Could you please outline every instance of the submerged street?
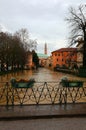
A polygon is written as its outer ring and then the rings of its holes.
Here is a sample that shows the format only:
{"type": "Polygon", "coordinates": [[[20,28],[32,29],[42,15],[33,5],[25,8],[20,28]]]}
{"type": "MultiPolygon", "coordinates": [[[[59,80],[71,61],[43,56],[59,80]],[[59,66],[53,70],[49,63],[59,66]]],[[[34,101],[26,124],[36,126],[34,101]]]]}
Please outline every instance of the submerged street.
{"type": "Polygon", "coordinates": [[[67,76],[69,79],[76,80],[81,80],[86,81],[86,78],[77,77],[77,76],[70,74],[68,74],[60,72],[56,72],[52,70],[45,68],[38,68],[38,70],[26,70],[18,72],[8,74],[0,76],[0,82],[2,82],[11,81],[9,80],[13,77],[17,79],[17,80],[22,79],[27,79],[27,80],[31,78],[34,78],[36,82],[42,82],[55,81],[59,81],[63,76],[67,76]]]}
{"type": "MultiPolygon", "coordinates": [[[[34,105],[34,106],[31,110],[30,107],[32,106],[28,106],[28,109],[24,109],[24,107],[21,107],[19,106],[16,111],[15,108],[16,108],[15,105],[13,109],[13,107],[11,107],[7,109],[2,107],[0,116],[4,117],[5,115],[6,119],[7,120],[1,120],[0,123],[0,130],[58,130],[86,130],[86,119],[85,115],[86,115],[85,111],[86,109],[81,104],[79,109],[79,107],[75,107],[75,105],[74,103],[72,108],[71,104],[68,108],[67,104],[63,106],[59,104],[58,106],[52,105],[52,109],[50,109],[50,105],[48,109],[44,109],[45,106],[42,106],[41,104],[41,109],[39,109],[40,106],[34,105]],[[42,118],[42,115],[40,119],[34,118],[36,119],[30,118],[26,120],[25,117],[32,115],[30,114],[37,116],[37,113],[39,117],[41,113],[43,116],[42,118]],[[63,110],[65,114],[68,114],[68,116],[64,117],[64,115],[60,118],[58,117],[60,113],[62,116],[63,110]],[[15,118],[12,119],[14,120],[8,120],[11,118],[7,118],[11,116],[17,117],[15,118]],[[22,114],[22,120],[20,117],[18,120],[17,116],[21,116],[22,114]],[[47,119],[46,117],[47,113],[49,117],[47,119]],[[74,116],[70,117],[71,114],[76,116],[74,116]],[[53,117],[57,115],[57,118],[53,117]],[[52,116],[50,119],[50,115],[52,115],[52,116]],[[81,114],[80,115],[80,116],[77,115],[81,114]],[[55,106],[55,110],[54,108],[55,106]],[[45,114],[45,118],[44,116],[45,114]]],[[[48,82],[53,81],[51,82],[58,81],[64,76],[66,76],[70,79],[75,80],[81,80],[86,81],[86,78],[82,78],[69,74],[62,73],[60,72],[56,72],[52,70],[50,70],[46,68],[40,68],[37,70],[26,70],[22,72],[13,73],[2,76],[0,76],[0,82],[3,82],[10,81],[11,78],[14,77],[18,80],[22,78],[23,79],[27,79],[34,78],[36,82],[48,82]]]]}
{"type": "Polygon", "coordinates": [[[81,78],[74,75],[58,72],[45,68],[40,68],[37,70],[26,70],[18,72],[5,75],[0,77],[1,95],[1,100],[0,98],[1,104],[11,105],[16,104],[23,104],[21,105],[30,104],[48,104],[65,103],[72,103],[81,102],[85,102],[86,98],[86,92],[85,94],[86,87],[86,83],[85,78],[81,78]],[[61,84],[60,83],[62,82],[60,82],[63,76],[65,76],[70,80],[82,80],[85,82],[82,82],[81,86],[73,87],[74,88],[70,87],[67,88],[67,86],[65,87],[61,84]],[[31,78],[35,80],[35,82],[31,84],[32,83],[28,84],[24,83],[22,87],[22,84],[18,82],[18,83],[14,85],[11,79],[12,77],[13,79],[13,77],[17,79],[15,80],[19,80],[23,79],[27,80],[31,79],[31,78]],[[5,82],[6,84],[6,87],[4,84],[5,82]],[[8,82],[10,83],[6,83],[7,81],[8,82]],[[6,92],[6,96],[5,94],[6,92]],[[11,83],[10,81],[11,80],[11,83]]]}

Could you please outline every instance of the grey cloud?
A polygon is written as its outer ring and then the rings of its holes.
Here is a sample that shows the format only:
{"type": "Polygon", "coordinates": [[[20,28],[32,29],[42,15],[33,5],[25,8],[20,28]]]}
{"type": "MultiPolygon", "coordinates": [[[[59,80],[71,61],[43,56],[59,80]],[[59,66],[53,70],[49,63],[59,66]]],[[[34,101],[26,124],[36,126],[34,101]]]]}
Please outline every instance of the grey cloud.
{"type": "Polygon", "coordinates": [[[48,47],[50,46],[51,49],[49,50],[52,50],[52,48],[51,46],[53,42],[54,46],[59,44],[59,41],[61,44],[59,45],[63,46],[65,44],[65,40],[64,40],[67,36],[68,35],[68,31],[67,26],[65,20],[64,22],[65,17],[67,14],[68,7],[72,5],[73,6],[77,6],[77,4],[84,3],[85,3],[85,0],[65,0],[0,0],[0,23],[4,24],[8,29],[13,31],[14,32],[19,29],[24,27],[28,29],[31,34],[31,37],[34,38],[38,39],[39,43],[39,49],[42,43],[46,41],[47,42],[49,43],[48,47]]]}

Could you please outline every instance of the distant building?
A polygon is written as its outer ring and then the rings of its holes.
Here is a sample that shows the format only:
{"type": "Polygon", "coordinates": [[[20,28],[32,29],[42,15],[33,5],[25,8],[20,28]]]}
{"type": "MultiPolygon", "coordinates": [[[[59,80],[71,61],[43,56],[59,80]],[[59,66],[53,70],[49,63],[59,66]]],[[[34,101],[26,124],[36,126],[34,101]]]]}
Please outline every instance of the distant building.
{"type": "MultiPolygon", "coordinates": [[[[40,67],[44,67],[47,66],[47,62],[48,64],[47,59],[48,58],[47,51],[47,44],[45,42],[44,50],[44,54],[42,53],[37,53],[37,55],[39,59],[39,63],[40,67]]],[[[27,56],[27,62],[25,66],[25,68],[30,69],[34,67],[34,63],[32,61],[32,52],[28,51],[27,56]]]]}
{"type": "Polygon", "coordinates": [[[44,54],[48,55],[47,54],[47,44],[45,42],[44,54]]]}
{"type": "Polygon", "coordinates": [[[77,62],[77,48],[62,48],[57,50],[56,50],[52,52],[52,64],[53,68],[57,66],[58,67],[65,67],[72,68],[77,62]]]}
{"type": "Polygon", "coordinates": [[[47,54],[47,44],[45,42],[44,50],[44,54],[42,53],[37,53],[37,54],[39,58],[39,63],[40,67],[45,67],[47,62],[48,55],[47,54]]]}
{"type": "Polygon", "coordinates": [[[27,54],[27,61],[25,67],[27,69],[31,69],[33,65],[32,60],[32,52],[28,51],[27,54]]]}
{"type": "Polygon", "coordinates": [[[40,67],[42,67],[46,66],[46,62],[48,57],[48,55],[40,53],[37,53],[39,59],[39,63],[40,67]]]}
{"type": "Polygon", "coordinates": [[[52,67],[52,56],[49,56],[46,61],[46,66],[47,68],[50,67],[48,68],[52,67]]]}

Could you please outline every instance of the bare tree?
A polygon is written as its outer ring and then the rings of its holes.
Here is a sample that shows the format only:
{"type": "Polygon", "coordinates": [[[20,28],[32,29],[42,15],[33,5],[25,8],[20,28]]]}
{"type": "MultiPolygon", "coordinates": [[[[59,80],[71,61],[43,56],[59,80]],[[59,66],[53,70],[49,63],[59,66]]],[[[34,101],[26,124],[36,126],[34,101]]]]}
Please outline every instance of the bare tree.
{"type": "Polygon", "coordinates": [[[26,51],[32,51],[33,49],[36,50],[37,46],[37,41],[35,40],[30,39],[29,37],[29,33],[27,29],[25,28],[23,28],[18,31],[15,32],[17,33],[13,34],[20,38],[21,42],[22,42],[24,47],[26,51]]]}
{"type": "Polygon", "coordinates": [[[35,39],[36,40],[29,39],[29,45],[30,51],[38,49],[37,48],[37,40],[35,39]]]}
{"type": "Polygon", "coordinates": [[[71,28],[70,27],[71,31],[70,34],[71,34],[69,38],[70,39],[70,43],[69,44],[71,45],[76,44],[77,41],[80,36],[83,40],[83,67],[85,67],[86,69],[86,5],[80,5],[80,7],[79,5],[77,9],[76,9],[72,7],[69,8],[69,16],[67,16],[66,20],[69,24],[71,28]]]}
{"type": "Polygon", "coordinates": [[[10,65],[10,61],[11,49],[11,34],[2,32],[0,32],[0,58],[1,66],[1,70],[5,70],[4,69],[5,66],[8,71],[8,66],[10,65]]]}
{"type": "Polygon", "coordinates": [[[21,29],[15,32],[17,33],[13,34],[18,37],[19,39],[20,37],[20,39],[23,44],[24,47],[28,52],[29,48],[28,42],[29,40],[29,34],[27,29],[23,28],[21,29]]]}

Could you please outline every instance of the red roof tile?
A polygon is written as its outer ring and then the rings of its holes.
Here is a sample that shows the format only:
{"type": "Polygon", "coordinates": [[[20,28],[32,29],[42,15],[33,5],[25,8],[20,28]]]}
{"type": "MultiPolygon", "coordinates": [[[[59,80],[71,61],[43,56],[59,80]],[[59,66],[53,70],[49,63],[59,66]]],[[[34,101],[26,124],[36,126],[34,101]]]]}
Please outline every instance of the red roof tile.
{"type": "Polygon", "coordinates": [[[68,52],[73,51],[77,51],[77,48],[63,48],[56,50],[51,53],[56,52],[68,52]]]}

